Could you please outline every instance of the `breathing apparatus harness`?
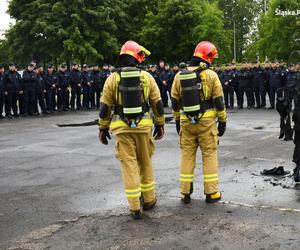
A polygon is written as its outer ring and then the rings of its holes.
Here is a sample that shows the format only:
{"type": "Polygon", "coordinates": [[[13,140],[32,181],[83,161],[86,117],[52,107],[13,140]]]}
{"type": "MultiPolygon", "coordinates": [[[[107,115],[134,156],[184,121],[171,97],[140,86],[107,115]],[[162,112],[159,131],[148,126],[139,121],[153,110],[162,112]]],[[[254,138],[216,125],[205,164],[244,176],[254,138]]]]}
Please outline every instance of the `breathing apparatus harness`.
{"type": "Polygon", "coordinates": [[[181,85],[182,103],[182,108],[183,112],[190,121],[191,124],[197,124],[203,116],[207,109],[213,108],[212,100],[207,100],[205,95],[203,85],[201,81],[200,73],[209,67],[205,62],[200,62],[199,66],[195,71],[188,70],[184,70],[179,73],[179,77],[181,85]],[[201,116],[198,115],[201,114],[201,116]]]}
{"type": "Polygon", "coordinates": [[[140,78],[141,73],[141,69],[134,67],[125,67],[116,70],[120,77],[120,81],[117,88],[117,97],[116,104],[114,108],[114,113],[119,115],[120,119],[124,122],[131,128],[136,128],[141,120],[144,118],[145,113],[149,112],[149,106],[145,96],[143,83],[140,78]],[[121,96],[121,102],[119,101],[121,96]]]}

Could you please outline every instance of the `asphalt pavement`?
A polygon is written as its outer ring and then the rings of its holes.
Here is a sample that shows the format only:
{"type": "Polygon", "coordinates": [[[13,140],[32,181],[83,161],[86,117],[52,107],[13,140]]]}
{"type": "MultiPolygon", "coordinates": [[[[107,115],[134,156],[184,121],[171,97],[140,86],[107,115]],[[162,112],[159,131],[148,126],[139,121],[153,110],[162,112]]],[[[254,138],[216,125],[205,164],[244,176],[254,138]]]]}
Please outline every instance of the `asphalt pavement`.
{"type": "Polygon", "coordinates": [[[193,199],[192,204],[185,206],[180,203],[179,174],[179,162],[180,154],[174,121],[167,124],[165,137],[156,143],[156,150],[153,159],[157,186],[158,204],[154,211],[145,213],[145,219],[137,222],[130,219],[121,179],[119,162],[115,159],[114,137],[108,146],[100,145],[97,135],[98,130],[93,121],[97,118],[97,111],[70,112],[51,116],[13,119],[0,121],[0,249],[216,249],[300,249],[300,222],[300,189],[294,183],[291,175],[275,178],[260,175],[261,170],[281,166],[292,173],[294,165],[291,161],[294,143],[279,140],[279,118],[275,110],[230,110],[226,134],[220,140],[220,188],[223,194],[223,200],[217,204],[209,205],[205,204],[203,191],[201,161],[201,157],[198,153],[193,199]]]}

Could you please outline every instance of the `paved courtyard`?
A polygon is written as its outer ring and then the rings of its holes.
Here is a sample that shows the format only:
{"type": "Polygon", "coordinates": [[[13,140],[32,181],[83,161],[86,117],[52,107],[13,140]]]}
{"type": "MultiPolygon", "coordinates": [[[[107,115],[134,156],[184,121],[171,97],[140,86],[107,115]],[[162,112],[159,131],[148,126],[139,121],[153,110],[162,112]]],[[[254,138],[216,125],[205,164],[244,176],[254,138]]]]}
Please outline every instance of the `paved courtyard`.
{"type": "Polygon", "coordinates": [[[293,143],[278,140],[279,128],[279,118],[276,111],[262,110],[235,110],[229,112],[229,120],[226,134],[220,140],[220,187],[223,194],[221,203],[210,205],[205,204],[202,183],[201,157],[198,153],[195,187],[192,204],[185,206],[179,202],[179,161],[180,153],[175,125],[172,121],[166,125],[166,136],[156,144],[156,150],[153,158],[157,185],[158,204],[154,211],[145,213],[145,219],[141,221],[132,221],[128,215],[127,204],[123,190],[119,164],[114,155],[114,140],[110,141],[108,146],[100,145],[97,135],[98,131],[97,126],[57,126],[90,122],[97,118],[97,111],[70,113],[63,115],[7,120],[0,121],[0,249],[216,249],[300,249],[300,188],[294,185],[292,177],[288,175],[281,178],[261,176],[260,171],[282,165],[292,173],[294,165],[291,160],[293,152],[293,143]]]}

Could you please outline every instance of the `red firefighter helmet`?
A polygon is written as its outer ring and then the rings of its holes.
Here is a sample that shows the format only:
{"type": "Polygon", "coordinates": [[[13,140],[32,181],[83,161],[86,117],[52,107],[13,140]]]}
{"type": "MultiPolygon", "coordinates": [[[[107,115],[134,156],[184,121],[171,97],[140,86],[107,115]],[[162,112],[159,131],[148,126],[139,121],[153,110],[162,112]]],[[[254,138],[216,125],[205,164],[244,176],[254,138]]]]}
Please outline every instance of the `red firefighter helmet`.
{"type": "Polygon", "coordinates": [[[211,64],[216,57],[218,56],[218,52],[215,46],[215,45],[210,42],[206,41],[199,42],[195,49],[193,56],[196,57],[200,58],[211,64]]]}
{"type": "Polygon", "coordinates": [[[125,55],[123,54],[129,55],[133,57],[140,63],[145,59],[145,57],[150,55],[152,53],[145,48],[137,43],[133,41],[127,41],[122,47],[120,53],[120,55],[125,55]]]}

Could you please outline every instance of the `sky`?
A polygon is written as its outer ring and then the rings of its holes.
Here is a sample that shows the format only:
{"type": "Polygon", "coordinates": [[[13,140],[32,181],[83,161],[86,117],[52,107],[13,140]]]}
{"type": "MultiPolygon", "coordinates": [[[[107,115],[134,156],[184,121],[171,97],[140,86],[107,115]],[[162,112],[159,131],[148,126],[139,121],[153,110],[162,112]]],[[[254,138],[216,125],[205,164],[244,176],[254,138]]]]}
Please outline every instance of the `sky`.
{"type": "Polygon", "coordinates": [[[8,5],[8,1],[6,0],[0,0],[0,39],[3,36],[4,30],[8,28],[9,27],[9,23],[13,21],[8,14],[5,13],[7,9],[8,5]]]}

